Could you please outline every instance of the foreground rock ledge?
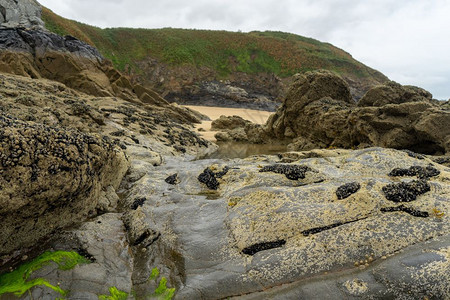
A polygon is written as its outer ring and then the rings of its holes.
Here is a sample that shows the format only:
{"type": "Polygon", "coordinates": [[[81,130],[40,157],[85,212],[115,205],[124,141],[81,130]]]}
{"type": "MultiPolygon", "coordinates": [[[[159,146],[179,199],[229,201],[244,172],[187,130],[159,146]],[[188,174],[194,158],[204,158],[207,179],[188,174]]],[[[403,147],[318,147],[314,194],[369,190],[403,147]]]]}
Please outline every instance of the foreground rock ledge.
{"type": "Polygon", "coordinates": [[[380,148],[361,150],[322,150],[229,160],[206,160],[193,162],[167,161],[165,166],[149,171],[131,187],[127,199],[131,205],[135,200],[146,199],[136,210],[143,227],[161,234],[151,243],[144,241],[148,252],[147,262],[136,266],[135,288],[146,290],[145,279],[150,274],[152,262],[165,265],[180,299],[218,299],[264,291],[253,298],[258,300],[277,293],[271,289],[283,284],[296,282],[276,296],[290,295],[292,300],[297,296],[327,295],[334,299],[349,297],[411,297],[431,297],[444,298],[450,295],[448,284],[449,246],[450,169],[426,159],[416,159],[406,152],[380,148]],[[400,203],[388,200],[387,193],[400,183],[419,181],[427,189],[402,189],[392,192],[408,194],[415,193],[415,200],[400,203]],[[227,169],[226,175],[216,179],[220,184],[216,191],[196,179],[207,167],[216,172],[227,169]],[[411,171],[403,176],[391,176],[394,169],[410,169],[413,165],[417,169],[433,169],[429,178],[420,179],[411,171]],[[165,182],[166,177],[177,172],[178,183],[174,185],[165,182]],[[325,278],[309,289],[312,278],[325,278]],[[297,170],[302,170],[302,176],[290,176],[297,170]],[[325,294],[323,283],[330,282],[325,294]],[[339,197],[344,189],[346,197],[339,197]],[[358,290],[360,280],[364,288],[358,290]],[[280,163],[282,167],[272,167],[280,163]],[[343,281],[338,278],[346,276],[343,281]]]}
{"type": "Polygon", "coordinates": [[[2,113],[0,119],[0,226],[2,230],[0,237],[0,256],[17,250],[32,246],[42,238],[63,228],[79,222],[118,203],[109,203],[114,201],[114,196],[108,199],[107,194],[111,195],[118,186],[128,167],[128,162],[123,152],[107,140],[98,136],[85,134],[75,131],[60,129],[34,123],[17,120],[2,113]]]}

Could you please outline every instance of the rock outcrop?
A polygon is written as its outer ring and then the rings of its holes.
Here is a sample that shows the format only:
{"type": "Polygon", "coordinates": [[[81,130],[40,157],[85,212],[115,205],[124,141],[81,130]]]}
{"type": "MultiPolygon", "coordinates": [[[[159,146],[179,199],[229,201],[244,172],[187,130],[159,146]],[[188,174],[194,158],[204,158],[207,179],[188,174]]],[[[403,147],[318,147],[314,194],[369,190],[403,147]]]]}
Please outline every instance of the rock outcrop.
{"type": "Polygon", "coordinates": [[[297,76],[286,97],[282,106],[275,114],[270,117],[266,125],[265,133],[277,139],[293,141],[291,145],[292,150],[334,147],[347,148],[358,148],[370,146],[379,146],[400,149],[408,149],[418,152],[430,154],[450,152],[450,111],[436,101],[432,100],[431,94],[420,88],[409,86],[402,86],[393,82],[370,89],[357,105],[352,102],[347,84],[340,78],[329,72],[311,72],[304,75],[297,76]]]}
{"type": "Polygon", "coordinates": [[[107,199],[106,191],[110,186],[114,194],[128,168],[128,163],[123,152],[110,141],[100,137],[23,121],[10,117],[2,113],[0,117],[0,162],[1,166],[0,187],[0,220],[2,231],[0,239],[0,256],[35,245],[39,240],[63,228],[80,222],[97,214],[97,210],[107,209],[115,199],[107,199]]]}
{"type": "Polygon", "coordinates": [[[186,162],[168,159],[163,167],[149,170],[138,180],[131,184],[124,206],[140,201],[135,214],[140,216],[140,227],[159,233],[150,241],[143,239],[148,257],[136,266],[135,289],[143,296],[151,291],[144,282],[150,274],[155,262],[167,267],[169,281],[177,288],[177,297],[184,299],[214,299],[234,296],[238,299],[263,299],[276,294],[278,298],[321,298],[332,295],[331,299],[346,298],[428,297],[445,298],[450,294],[447,283],[448,277],[450,230],[448,219],[450,188],[448,183],[449,169],[426,158],[418,159],[403,151],[378,148],[360,150],[323,150],[239,159],[229,161],[209,160],[186,162]],[[396,202],[390,199],[390,194],[415,195],[415,200],[408,202],[396,202]],[[177,172],[176,186],[166,182],[167,177],[177,172]],[[415,189],[414,181],[430,189],[415,189]],[[396,188],[399,183],[409,184],[406,189],[396,188]],[[208,174],[208,180],[198,180],[208,174]]]}
{"type": "Polygon", "coordinates": [[[37,1],[33,0],[22,0],[18,1],[14,0],[0,0],[0,27],[8,27],[12,28],[19,27],[29,28],[43,30],[44,28],[44,23],[41,19],[41,7],[37,1]]]}
{"type": "Polygon", "coordinates": [[[0,28],[0,72],[18,75],[37,79],[44,78],[61,82],[67,86],[87,94],[100,97],[118,97],[143,106],[147,105],[163,108],[171,119],[175,119],[182,123],[199,123],[201,116],[183,107],[169,103],[157,93],[138,84],[133,85],[129,79],[113,68],[111,63],[103,58],[95,48],[70,36],[63,37],[45,31],[16,28],[0,28]]]}

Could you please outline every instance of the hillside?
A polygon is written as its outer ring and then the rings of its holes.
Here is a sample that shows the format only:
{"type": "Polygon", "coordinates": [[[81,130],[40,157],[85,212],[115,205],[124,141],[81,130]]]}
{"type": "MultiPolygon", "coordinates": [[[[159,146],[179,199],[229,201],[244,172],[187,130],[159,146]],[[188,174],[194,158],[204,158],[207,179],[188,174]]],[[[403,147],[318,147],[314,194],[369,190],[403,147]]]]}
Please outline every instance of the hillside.
{"type": "Polygon", "coordinates": [[[61,35],[72,35],[94,46],[120,70],[134,75],[137,80],[144,84],[156,89],[170,100],[178,98],[200,98],[212,90],[223,89],[222,94],[230,94],[220,80],[225,81],[225,85],[244,89],[247,95],[239,90],[236,97],[249,98],[249,94],[261,100],[261,94],[269,100],[275,100],[282,95],[291,75],[318,69],[327,69],[340,75],[350,84],[354,98],[359,99],[371,86],[388,80],[383,74],[368,67],[352,58],[350,54],[330,44],[292,34],[279,32],[252,32],[248,33],[217,31],[176,29],[168,28],[160,29],[98,28],[60,17],[44,7],[42,17],[48,30],[61,35]],[[204,85],[205,81],[218,83],[220,87],[204,85]]]}

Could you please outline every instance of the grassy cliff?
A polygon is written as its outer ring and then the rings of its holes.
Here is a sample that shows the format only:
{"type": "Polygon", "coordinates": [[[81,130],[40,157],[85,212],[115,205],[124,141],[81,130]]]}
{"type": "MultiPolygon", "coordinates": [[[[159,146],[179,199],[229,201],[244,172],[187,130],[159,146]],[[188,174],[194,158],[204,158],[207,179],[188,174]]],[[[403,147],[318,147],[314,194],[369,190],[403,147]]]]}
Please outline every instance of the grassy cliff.
{"type": "Polygon", "coordinates": [[[278,32],[256,32],[244,33],[220,31],[175,29],[169,28],[159,29],[101,28],[91,26],[63,18],[55,14],[49,9],[43,8],[43,19],[48,29],[61,35],[72,35],[98,48],[103,55],[111,60],[115,66],[122,71],[129,67],[136,74],[141,73],[137,62],[150,58],[154,59],[169,66],[175,66],[206,67],[216,72],[218,77],[225,78],[234,72],[243,72],[249,74],[265,72],[274,74],[283,78],[301,72],[318,69],[327,69],[354,80],[360,79],[364,80],[385,81],[386,77],[380,73],[366,66],[352,58],[350,54],[330,44],[293,34],[278,32]]]}

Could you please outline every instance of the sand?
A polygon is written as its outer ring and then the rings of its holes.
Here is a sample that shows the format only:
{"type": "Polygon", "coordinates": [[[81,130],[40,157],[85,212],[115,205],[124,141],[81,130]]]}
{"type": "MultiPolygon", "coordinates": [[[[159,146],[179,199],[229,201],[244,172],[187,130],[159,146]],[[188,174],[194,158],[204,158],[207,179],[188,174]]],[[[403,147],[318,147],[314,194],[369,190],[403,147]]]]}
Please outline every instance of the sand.
{"type": "Polygon", "coordinates": [[[196,131],[197,130],[202,127],[205,131],[198,132],[202,137],[208,140],[215,142],[217,140],[213,137],[217,131],[211,131],[211,124],[213,120],[218,119],[221,115],[228,116],[232,116],[234,115],[239,116],[254,123],[260,124],[264,124],[268,118],[273,112],[262,111],[249,109],[237,108],[211,107],[209,106],[185,106],[208,116],[211,120],[211,121],[204,121],[200,124],[195,124],[196,131]]]}

